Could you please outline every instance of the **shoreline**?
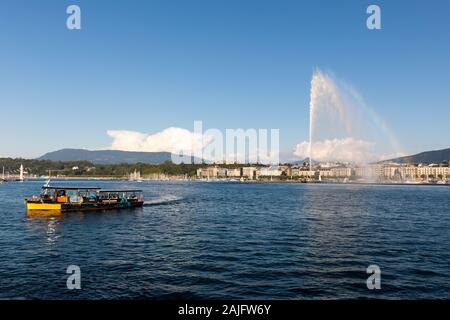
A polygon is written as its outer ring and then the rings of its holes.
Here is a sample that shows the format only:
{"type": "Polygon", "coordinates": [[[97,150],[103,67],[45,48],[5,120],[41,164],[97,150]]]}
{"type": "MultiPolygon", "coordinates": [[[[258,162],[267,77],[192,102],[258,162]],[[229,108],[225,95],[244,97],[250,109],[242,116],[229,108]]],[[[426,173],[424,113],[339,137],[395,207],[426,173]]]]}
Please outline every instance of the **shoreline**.
{"type": "MultiPolygon", "coordinates": [[[[396,182],[368,182],[360,181],[362,182],[352,181],[347,182],[327,181],[311,181],[277,180],[244,180],[244,181],[228,179],[213,179],[209,180],[197,179],[147,179],[144,178],[139,181],[129,180],[125,178],[111,177],[82,177],[78,176],[76,177],[62,177],[50,178],[50,179],[54,181],[79,180],[92,181],[98,180],[99,181],[119,181],[126,182],[143,183],[151,181],[166,182],[193,182],[216,183],[229,183],[252,184],[322,184],[345,185],[369,185],[392,186],[450,186],[450,183],[442,184],[444,183],[432,183],[420,182],[416,183],[396,182]]],[[[47,181],[49,178],[28,178],[24,181],[47,181]]],[[[21,182],[19,181],[9,181],[5,183],[17,182],[21,182]]]]}

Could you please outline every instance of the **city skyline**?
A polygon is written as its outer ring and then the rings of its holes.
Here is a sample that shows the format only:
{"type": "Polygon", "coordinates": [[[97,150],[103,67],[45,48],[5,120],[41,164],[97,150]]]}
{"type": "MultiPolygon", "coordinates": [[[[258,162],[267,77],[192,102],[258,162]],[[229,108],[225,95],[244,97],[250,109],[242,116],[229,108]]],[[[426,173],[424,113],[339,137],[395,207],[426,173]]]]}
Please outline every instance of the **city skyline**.
{"type": "Polygon", "coordinates": [[[175,2],[138,2],[125,6],[125,2],[77,1],[82,13],[82,30],[68,30],[65,25],[69,1],[49,1],[41,4],[17,1],[12,4],[0,4],[0,38],[5,49],[0,52],[0,89],[0,105],[10,121],[3,121],[0,131],[3,138],[0,156],[35,158],[47,152],[65,148],[109,149],[115,141],[109,133],[124,131],[159,138],[172,129],[175,133],[161,140],[153,140],[161,152],[167,145],[166,141],[192,130],[194,121],[202,120],[207,128],[251,128],[280,129],[280,149],[282,153],[292,153],[297,145],[308,140],[310,84],[312,71],[317,67],[350,83],[363,95],[366,102],[396,135],[405,154],[448,148],[450,133],[445,130],[450,113],[448,106],[450,95],[446,87],[450,82],[450,44],[445,38],[450,27],[446,18],[450,4],[444,1],[431,4],[407,1],[390,2],[378,1],[382,14],[382,30],[368,30],[366,24],[368,3],[361,1],[341,3],[320,2],[316,3],[286,1],[282,6],[274,2],[175,2]]]}

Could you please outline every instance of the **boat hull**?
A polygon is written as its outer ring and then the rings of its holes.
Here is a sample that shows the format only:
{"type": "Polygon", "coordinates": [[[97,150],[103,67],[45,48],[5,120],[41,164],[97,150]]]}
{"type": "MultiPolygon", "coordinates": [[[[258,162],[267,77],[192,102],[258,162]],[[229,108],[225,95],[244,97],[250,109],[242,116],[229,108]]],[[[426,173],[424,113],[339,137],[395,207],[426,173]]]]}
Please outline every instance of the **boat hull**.
{"type": "Polygon", "coordinates": [[[29,202],[25,204],[28,211],[35,210],[43,211],[45,210],[56,211],[60,211],[62,208],[62,204],[44,203],[31,203],[29,202]]]}
{"type": "Polygon", "coordinates": [[[120,209],[137,208],[144,206],[142,201],[138,201],[131,203],[127,202],[127,203],[95,203],[91,204],[89,203],[80,204],[60,203],[61,204],[53,203],[45,203],[27,202],[26,207],[28,212],[43,212],[47,211],[52,213],[57,212],[83,211],[99,211],[120,209]]]}

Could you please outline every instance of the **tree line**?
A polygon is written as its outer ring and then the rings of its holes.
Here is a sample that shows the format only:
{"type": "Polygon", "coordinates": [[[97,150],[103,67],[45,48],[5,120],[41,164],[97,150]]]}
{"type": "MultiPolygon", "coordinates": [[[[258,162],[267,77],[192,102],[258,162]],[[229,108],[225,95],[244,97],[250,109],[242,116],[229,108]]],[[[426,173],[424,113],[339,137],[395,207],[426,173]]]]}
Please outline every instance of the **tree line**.
{"type": "MultiPolygon", "coordinates": [[[[89,161],[58,161],[12,158],[0,158],[0,175],[3,166],[5,169],[5,174],[18,174],[20,165],[24,165],[24,169],[29,175],[44,176],[60,176],[113,177],[124,177],[136,170],[143,176],[154,174],[163,174],[171,176],[180,175],[195,176],[198,169],[208,166],[205,164],[176,164],[170,161],[159,164],[136,163],[132,164],[127,163],[117,164],[95,164],[89,161]]],[[[226,168],[238,168],[246,165],[238,164],[232,164],[222,165],[219,166],[226,168]]]]}

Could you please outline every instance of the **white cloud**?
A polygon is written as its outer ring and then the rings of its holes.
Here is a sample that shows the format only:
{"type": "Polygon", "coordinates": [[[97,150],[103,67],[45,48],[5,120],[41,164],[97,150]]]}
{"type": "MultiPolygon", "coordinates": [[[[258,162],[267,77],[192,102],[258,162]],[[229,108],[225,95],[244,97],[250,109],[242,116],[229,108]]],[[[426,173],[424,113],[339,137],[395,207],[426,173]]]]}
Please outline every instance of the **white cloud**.
{"type": "Polygon", "coordinates": [[[212,137],[199,134],[180,128],[171,127],[163,130],[163,131],[153,134],[148,134],[134,131],[118,130],[108,130],[107,133],[113,140],[110,148],[113,150],[134,151],[157,152],[166,152],[192,154],[201,150],[211,142],[212,137]]]}
{"type": "MultiPolygon", "coordinates": [[[[379,158],[374,152],[374,143],[369,141],[355,139],[351,137],[341,139],[336,139],[317,141],[312,143],[312,158],[317,161],[333,161],[348,162],[365,163],[377,160],[379,158]]],[[[306,140],[296,146],[294,153],[297,156],[303,159],[309,157],[310,144],[306,140]]]]}

